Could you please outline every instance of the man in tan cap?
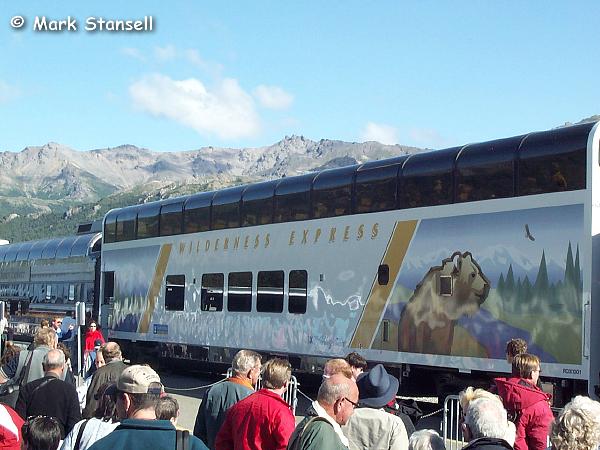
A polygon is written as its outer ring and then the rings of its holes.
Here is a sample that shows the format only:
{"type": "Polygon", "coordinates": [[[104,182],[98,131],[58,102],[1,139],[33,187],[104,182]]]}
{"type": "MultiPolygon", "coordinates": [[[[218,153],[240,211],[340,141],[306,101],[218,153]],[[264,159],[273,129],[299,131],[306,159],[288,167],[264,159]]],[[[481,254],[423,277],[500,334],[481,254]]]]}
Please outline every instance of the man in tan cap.
{"type": "MultiPolygon", "coordinates": [[[[119,426],[112,432],[92,445],[88,450],[151,449],[176,449],[176,429],[169,420],[156,420],[155,409],[156,404],[164,390],[159,376],[151,367],[144,365],[134,365],[126,368],[120,375],[114,388],[117,412],[122,420],[119,426]]],[[[189,436],[188,449],[193,450],[207,450],[206,446],[200,440],[193,436],[189,436]]]]}

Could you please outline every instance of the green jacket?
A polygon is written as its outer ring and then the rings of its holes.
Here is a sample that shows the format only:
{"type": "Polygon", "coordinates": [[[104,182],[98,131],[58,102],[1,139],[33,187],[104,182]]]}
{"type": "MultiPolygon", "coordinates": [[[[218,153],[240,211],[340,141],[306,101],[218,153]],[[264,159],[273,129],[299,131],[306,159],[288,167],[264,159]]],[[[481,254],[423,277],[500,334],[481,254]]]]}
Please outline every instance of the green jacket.
{"type": "MultiPolygon", "coordinates": [[[[93,444],[88,450],[171,450],[176,450],[176,432],[175,428],[169,420],[154,420],[124,419],[116,429],[93,444]]],[[[207,447],[200,440],[193,436],[189,436],[189,450],[207,450],[207,447]]]]}
{"type": "Polygon", "coordinates": [[[347,448],[341,441],[331,424],[325,419],[317,416],[314,409],[311,407],[307,410],[305,419],[298,425],[290,438],[287,448],[289,450],[347,450],[347,448]]]}
{"type": "Polygon", "coordinates": [[[198,411],[193,432],[193,434],[204,442],[211,449],[215,449],[215,438],[222,425],[225,420],[227,410],[236,403],[245,398],[254,392],[252,388],[240,382],[239,380],[233,377],[225,381],[214,386],[205,393],[198,411]]]}

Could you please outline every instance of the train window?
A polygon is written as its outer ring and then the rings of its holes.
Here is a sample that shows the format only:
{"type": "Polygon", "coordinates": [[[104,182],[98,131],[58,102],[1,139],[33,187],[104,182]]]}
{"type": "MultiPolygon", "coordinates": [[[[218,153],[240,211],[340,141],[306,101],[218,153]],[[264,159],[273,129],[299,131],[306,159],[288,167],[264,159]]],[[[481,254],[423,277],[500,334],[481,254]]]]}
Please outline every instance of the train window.
{"type": "Polygon", "coordinates": [[[233,312],[251,312],[252,296],[252,272],[235,272],[233,273],[229,273],[228,278],[228,293],[227,310],[233,312]]]}
{"type": "Polygon", "coordinates": [[[22,245],[19,243],[15,244],[10,244],[5,254],[4,262],[10,262],[15,261],[16,258],[20,247],[22,245]]]}
{"type": "Polygon", "coordinates": [[[448,204],[453,202],[453,177],[455,158],[461,147],[447,149],[416,154],[411,155],[404,164],[402,169],[399,206],[409,208],[448,204]]]}
{"type": "Polygon", "coordinates": [[[292,270],[289,274],[289,295],[288,312],[294,314],[305,314],[307,309],[307,271],[303,270],[292,270]]]}
{"type": "Polygon", "coordinates": [[[41,240],[43,241],[38,241],[33,244],[31,249],[30,249],[28,258],[29,260],[33,260],[40,259],[44,249],[48,242],[47,240],[41,240]]]}
{"type": "Polygon", "coordinates": [[[213,230],[229,228],[235,228],[240,226],[240,204],[242,194],[246,186],[237,186],[235,187],[216,192],[213,198],[211,214],[211,229],[213,230]]]}
{"type": "Polygon", "coordinates": [[[53,239],[49,241],[48,242],[44,249],[42,253],[42,259],[54,259],[56,256],[56,252],[59,246],[63,239],[61,238],[56,238],[58,239],[53,239]]]}
{"type": "Polygon", "coordinates": [[[181,234],[183,223],[183,200],[170,203],[166,203],[161,206],[160,213],[160,235],[165,236],[181,234]]]}
{"type": "Polygon", "coordinates": [[[273,222],[278,223],[302,220],[306,220],[310,218],[310,199],[312,182],[316,175],[315,173],[311,173],[305,175],[280,179],[275,189],[273,222]]]}
{"type": "Polygon", "coordinates": [[[272,222],[273,217],[273,201],[274,191],[277,181],[270,181],[268,182],[255,184],[247,187],[242,196],[241,213],[241,227],[268,224],[272,222]]]}
{"type": "Polygon", "coordinates": [[[201,295],[201,311],[222,311],[223,307],[224,274],[219,273],[202,274],[201,295]]]}
{"type": "Polygon", "coordinates": [[[33,244],[32,242],[24,242],[20,246],[16,256],[16,261],[23,261],[28,259],[29,253],[30,250],[33,244]]]}
{"type": "Polygon", "coordinates": [[[398,176],[403,163],[409,157],[405,155],[400,157],[379,161],[372,161],[364,164],[357,169],[355,180],[355,207],[354,211],[357,213],[363,213],[390,210],[396,208],[398,187],[398,176]]]}
{"type": "MultiPolygon", "coordinates": [[[[79,236],[78,236],[72,245],[70,252],[70,256],[87,256],[91,244],[96,236],[95,234],[88,234],[79,236]]],[[[96,241],[99,247],[100,238],[96,241]]]]}
{"type": "Polygon", "coordinates": [[[257,311],[260,312],[279,313],[283,312],[284,282],[284,271],[264,271],[262,272],[258,272],[257,285],[257,311]]]}
{"type": "Polygon", "coordinates": [[[104,295],[103,304],[111,304],[114,300],[114,294],[115,276],[114,271],[108,271],[104,273],[104,287],[103,291],[104,295]]]}
{"type": "Polygon", "coordinates": [[[104,229],[103,238],[105,243],[111,243],[116,241],[116,223],[117,215],[119,210],[112,210],[105,216],[104,223],[104,229]]]}
{"type": "Polygon", "coordinates": [[[68,237],[63,239],[59,245],[56,252],[55,258],[59,259],[60,258],[68,258],[71,252],[72,247],[74,243],[78,237],[73,235],[72,237],[68,237]]]}
{"type": "Polygon", "coordinates": [[[461,202],[510,197],[514,196],[515,172],[515,163],[517,150],[524,136],[519,136],[511,138],[464,146],[456,160],[456,181],[455,202],[461,202]]]}
{"type": "Polygon", "coordinates": [[[350,214],[352,210],[352,189],[354,174],[358,166],[352,166],[326,170],[319,173],[313,181],[312,194],[312,218],[318,218],[332,217],[350,214]]]}
{"type": "Polygon", "coordinates": [[[566,191],[585,189],[586,185],[586,158],[587,138],[594,123],[587,123],[581,125],[558,129],[549,132],[535,133],[526,136],[519,150],[518,175],[518,195],[529,195],[547,192],[566,191]]]}
{"type": "Polygon", "coordinates": [[[4,244],[6,245],[0,245],[0,262],[3,262],[4,260],[4,256],[7,250],[8,246],[8,245],[4,244]]]}
{"type": "Polygon", "coordinates": [[[139,206],[137,217],[137,239],[156,237],[159,235],[159,226],[160,202],[152,202],[139,206]]]}
{"type": "Polygon", "coordinates": [[[377,280],[379,285],[387,285],[389,282],[389,265],[385,264],[383,264],[378,267],[378,276],[377,280]]]}
{"type": "Polygon", "coordinates": [[[184,311],[185,287],[185,275],[166,275],[165,300],[165,309],[168,311],[184,311]]]}
{"type": "Polygon", "coordinates": [[[389,342],[390,340],[390,321],[388,320],[383,320],[383,329],[382,338],[383,342],[389,342]]]}
{"type": "Polygon", "coordinates": [[[184,233],[192,233],[206,231],[210,230],[210,207],[214,192],[204,192],[188,197],[184,205],[184,233]]]}
{"type": "Polygon", "coordinates": [[[116,220],[116,227],[115,240],[118,242],[124,241],[131,240],[135,239],[136,233],[136,226],[137,206],[133,207],[130,207],[119,210],[116,220]]]}

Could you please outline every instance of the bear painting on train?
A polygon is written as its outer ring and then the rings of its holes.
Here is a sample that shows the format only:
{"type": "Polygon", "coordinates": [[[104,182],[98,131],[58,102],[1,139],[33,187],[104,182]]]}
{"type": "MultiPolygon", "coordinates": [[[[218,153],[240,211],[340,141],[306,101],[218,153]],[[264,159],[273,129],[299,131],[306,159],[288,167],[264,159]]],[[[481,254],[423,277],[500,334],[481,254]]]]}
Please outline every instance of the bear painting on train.
{"type": "Polygon", "coordinates": [[[470,253],[457,251],[442,261],[440,266],[431,267],[417,286],[408,303],[401,314],[399,328],[399,351],[426,353],[450,355],[457,320],[464,315],[471,316],[477,312],[489,293],[490,283],[470,253]]]}

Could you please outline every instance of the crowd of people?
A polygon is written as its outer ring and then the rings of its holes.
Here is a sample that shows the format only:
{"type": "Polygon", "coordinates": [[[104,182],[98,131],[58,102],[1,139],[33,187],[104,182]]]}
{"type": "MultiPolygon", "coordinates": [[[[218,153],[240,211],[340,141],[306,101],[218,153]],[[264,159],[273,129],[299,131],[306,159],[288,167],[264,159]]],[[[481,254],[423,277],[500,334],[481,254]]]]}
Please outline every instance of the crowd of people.
{"type": "MultiPolygon", "coordinates": [[[[0,450],[116,450],[120,449],[255,450],[379,449],[440,450],[446,448],[444,439],[434,430],[414,430],[419,416],[407,412],[398,402],[399,380],[378,363],[368,370],[368,363],[358,352],[326,361],[317,397],[303,413],[303,419],[298,423],[284,396],[291,383],[292,367],[287,359],[275,358],[263,362],[260,354],[250,350],[241,350],[233,357],[230,377],[205,391],[196,416],[193,433],[178,428],[179,405],[176,399],[166,394],[159,375],[149,365],[126,365],[117,342],[106,342],[96,327],[90,326],[87,353],[95,352],[93,366],[84,373],[89,376],[79,393],[73,378],[65,374],[70,371],[68,347],[58,348],[73,329],[58,333],[60,318],[41,323],[30,349],[19,352],[10,345],[6,345],[0,372],[0,450]],[[255,390],[260,376],[261,388],[255,390]]],[[[600,403],[578,395],[555,418],[550,407],[550,396],[539,387],[540,359],[528,353],[525,341],[513,338],[507,345],[507,361],[513,366],[510,377],[494,379],[490,389],[468,387],[459,394],[461,410],[460,425],[467,449],[566,450],[597,450],[600,445],[600,403]]]]}

